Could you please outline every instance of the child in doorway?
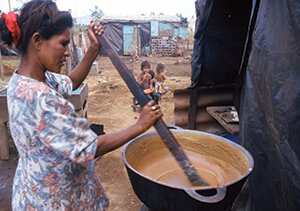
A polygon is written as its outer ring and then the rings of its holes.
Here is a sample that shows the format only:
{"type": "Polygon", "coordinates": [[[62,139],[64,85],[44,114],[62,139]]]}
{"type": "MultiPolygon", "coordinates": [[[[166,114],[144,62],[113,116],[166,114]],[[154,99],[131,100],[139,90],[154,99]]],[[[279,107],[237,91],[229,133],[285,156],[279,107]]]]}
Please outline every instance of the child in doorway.
{"type": "Polygon", "coordinates": [[[154,72],[151,73],[150,67],[151,67],[150,63],[146,60],[141,63],[141,70],[142,72],[138,75],[137,80],[138,84],[141,86],[145,93],[149,95],[156,103],[158,103],[159,97],[157,93],[155,91],[153,85],[156,81],[154,74],[153,74],[154,72]],[[151,92],[152,88],[154,90],[151,92]]]}
{"type": "Polygon", "coordinates": [[[164,74],[165,69],[165,65],[163,63],[159,63],[156,68],[156,72],[155,79],[156,80],[155,87],[156,92],[158,93],[160,97],[166,93],[167,89],[168,88],[163,86],[165,85],[163,85],[165,80],[166,80],[166,76],[164,74]]]}

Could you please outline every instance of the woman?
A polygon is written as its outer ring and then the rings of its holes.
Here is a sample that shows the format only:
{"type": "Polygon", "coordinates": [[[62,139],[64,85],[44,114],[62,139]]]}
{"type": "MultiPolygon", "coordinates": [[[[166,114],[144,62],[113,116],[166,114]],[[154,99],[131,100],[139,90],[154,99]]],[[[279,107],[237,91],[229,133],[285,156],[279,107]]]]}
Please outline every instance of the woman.
{"type": "Polygon", "coordinates": [[[96,210],[105,210],[108,206],[108,200],[96,174],[93,159],[119,147],[131,139],[147,130],[162,114],[160,108],[152,100],[143,109],[139,119],[135,124],[119,132],[98,136],[90,130],[87,119],[77,117],[73,106],[64,98],[71,95],[71,91],[78,88],[88,73],[93,62],[96,58],[100,49],[100,45],[92,30],[100,36],[103,32],[103,27],[92,21],[88,28],[88,34],[91,44],[79,65],[67,76],[59,74],[66,59],[70,54],[69,47],[72,18],[68,12],[59,11],[55,3],[50,0],[33,0],[23,6],[19,17],[13,13],[2,15],[1,34],[2,39],[10,46],[13,42],[21,53],[21,61],[19,66],[9,82],[7,96],[11,134],[19,153],[19,161],[14,180],[12,206],[14,210],[67,210],[71,209],[96,210]]]}

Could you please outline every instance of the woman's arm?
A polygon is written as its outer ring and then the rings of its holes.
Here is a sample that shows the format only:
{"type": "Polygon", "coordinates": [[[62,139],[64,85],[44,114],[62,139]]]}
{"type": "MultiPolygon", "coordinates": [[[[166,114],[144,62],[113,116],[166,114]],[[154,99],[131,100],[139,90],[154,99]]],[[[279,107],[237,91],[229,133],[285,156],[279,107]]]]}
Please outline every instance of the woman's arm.
{"type": "Polygon", "coordinates": [[[125,129],[115,133],[98,136],[98,141],[97,146],[96,157],[103,155],[108,152],[109,152],[118,148],[130,140],[146,131],[147,130],[155,123],[157,119],[162,117],[162,113],[159,105],[156,105],[154,101],[153,100],[143,107],[142,112],[137,122],[133,125],[125,129]],[[155,110],[151,109],[155,104],[155,110]]]}
{"type": "Polygon", "coordinates": [[[74,69],[70,74],[69,72],[69,77],[71,78],[73,86],[73,90],[77,89],[81,84],[84,80],[88,74],[93,63],[97,57],[100,49],[100,44],[97,39],[92,29],[94,28],[96,34],[100,35],[103,34],[103,26],[97,23],[96,24],[94,20],[92,20],[88,28],[88,34],[90,41],[90,45],[86,53],[81,61],[74,69]]]}

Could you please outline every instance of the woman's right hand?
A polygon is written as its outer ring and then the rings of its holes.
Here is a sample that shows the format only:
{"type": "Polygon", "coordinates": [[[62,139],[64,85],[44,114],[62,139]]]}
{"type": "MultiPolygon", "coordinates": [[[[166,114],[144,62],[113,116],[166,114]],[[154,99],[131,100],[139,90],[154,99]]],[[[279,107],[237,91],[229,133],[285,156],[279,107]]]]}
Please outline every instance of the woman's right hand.
{"type": "Polygon", "coordinates": [[[152,100],[148,102],[143,108],[140,116],[139,119],[136,124],[140,126],[141,126],[142,130],[145,131],[151,127],[156,121],[158,119],[162,117],[163,115],[160,106],[157,104],[152,100]]]}

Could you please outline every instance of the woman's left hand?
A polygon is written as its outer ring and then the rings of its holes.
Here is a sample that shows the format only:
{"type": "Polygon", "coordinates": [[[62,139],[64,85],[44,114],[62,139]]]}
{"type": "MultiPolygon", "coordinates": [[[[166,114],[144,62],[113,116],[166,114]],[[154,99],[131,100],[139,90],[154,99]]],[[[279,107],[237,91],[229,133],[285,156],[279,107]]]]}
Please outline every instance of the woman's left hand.
{"type": "Polygon", "coordinates": [[[104,32],[104,28],[100,23],[95,21],[96,20],[92,20],[88,27],[88,34],[90,41],[90,46],[97,46],[99,51],[100,47],[100,44],[98,40],[95,35],[95,34],[98,35],[102,35],[104,32]],[[94,32],[93,30],[94,28],[94,32]]]}

